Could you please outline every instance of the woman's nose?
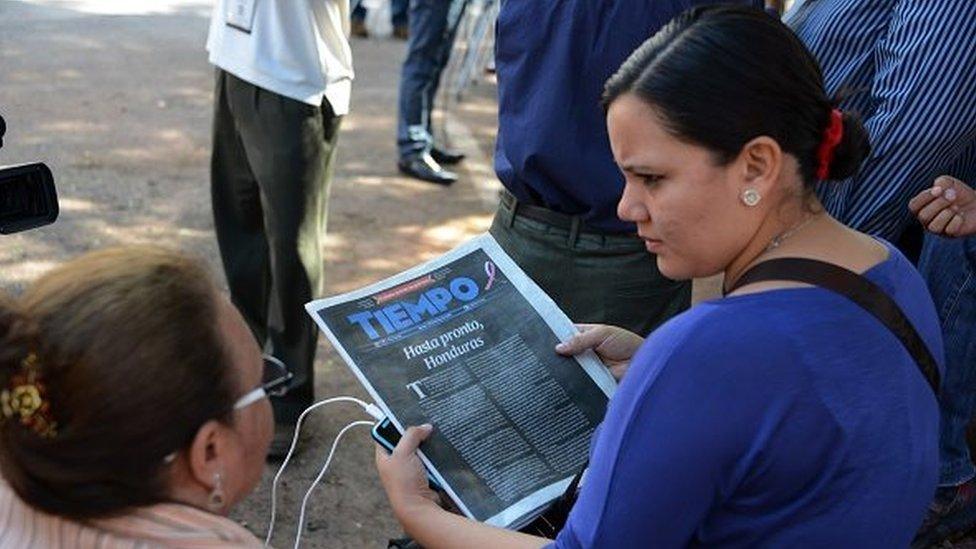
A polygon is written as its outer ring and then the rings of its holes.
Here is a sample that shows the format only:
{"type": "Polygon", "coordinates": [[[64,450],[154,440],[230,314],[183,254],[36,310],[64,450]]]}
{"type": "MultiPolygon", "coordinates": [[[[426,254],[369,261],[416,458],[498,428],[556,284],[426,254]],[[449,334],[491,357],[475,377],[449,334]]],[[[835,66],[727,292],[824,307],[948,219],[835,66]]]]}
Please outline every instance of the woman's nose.
{"type": "Polygon", "coordinates": [[[622,220],[637,223],[649,220],[649,214],[645,206],[639,198],[639,189],[635,189],[633,184],[626,183],[620,200],[617,207],[617,215],[622,220]]]}

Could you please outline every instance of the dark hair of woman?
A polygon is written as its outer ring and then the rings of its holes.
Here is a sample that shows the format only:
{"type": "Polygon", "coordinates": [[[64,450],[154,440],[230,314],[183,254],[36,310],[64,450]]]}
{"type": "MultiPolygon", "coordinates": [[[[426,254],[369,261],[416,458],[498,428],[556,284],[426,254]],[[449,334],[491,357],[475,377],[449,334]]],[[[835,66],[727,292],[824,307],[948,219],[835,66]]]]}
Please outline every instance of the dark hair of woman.
{"type": "MultiPolygon", "coordinates": [[[[817,62],[794,33],[780,21],[757,9],[727,5],[693,8],[677,18],[637,49],[606,84],[603,99],[605,108],[623,94],[632,93],[653,106],[665,125],[676,137],[712,150],[721,166],[734,159],[746,143],[759,136],[767,136],[777,141],[782,149],[797,159],[803,181],[809,189],[817,182],[818,150],[830,125],[834,104],[825,94],[822,72],[817,62]]],[[[867,133],[857,116],[843,112],[843,136],[833,153],[825,179],[839,180],[853,176],[870,150],[867,133]]]]}
{"type": "Polygon", "coordinates": [[[201,425],[210,420],[231,421],[236,376],[232,373],[217,325],[218,294],[208,273],[199,264],[175,253],[155,248],[127,248],[90,253],[40,278],[20,299],[0,302],[0,388],[4,389],[4,413],[0,417],[0,473],[26,503],[50,513],[76,519],[111,516],[133,507],[166,501],[166,457],[190,444],[201,425]]]}

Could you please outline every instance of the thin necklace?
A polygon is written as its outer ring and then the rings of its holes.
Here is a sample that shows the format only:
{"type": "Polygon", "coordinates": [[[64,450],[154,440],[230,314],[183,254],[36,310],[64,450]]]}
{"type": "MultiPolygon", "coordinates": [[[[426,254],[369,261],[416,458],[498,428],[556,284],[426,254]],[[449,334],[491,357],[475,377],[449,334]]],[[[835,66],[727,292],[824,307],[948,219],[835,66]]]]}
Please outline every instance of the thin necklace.
{"type": "MultiPolygon", "coordinates": [[[[803,228],[815,219],[820,214],[814,214],[803,221],[773,238],[771,242],[759,256],[759,257],[768,252],[779,247],[782,243],[785,240],[803,228]]],[[[729,295],[725,286],[723,284],[723,296],[729,295]]],[[[726,282],[729,281],[727,277],[726,282]]]]}
{"type": "Polygon", "coordinates": [[[787,239],[803,228],[816,218],[816,215],[812,215],[805,220],[784,232],[774,237],[770,243],[763,252],[768,252],[777,248],[787,239]]]}

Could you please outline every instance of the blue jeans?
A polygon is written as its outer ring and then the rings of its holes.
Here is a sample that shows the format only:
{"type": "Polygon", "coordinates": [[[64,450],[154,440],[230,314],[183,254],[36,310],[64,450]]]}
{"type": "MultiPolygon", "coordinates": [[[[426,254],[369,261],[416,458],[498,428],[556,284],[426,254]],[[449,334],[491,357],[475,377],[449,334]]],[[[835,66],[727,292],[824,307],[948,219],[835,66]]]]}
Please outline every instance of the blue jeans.
{"type": "Polygon", "coordinates": [[[408,53],[403,63],[399,92],[399,112],[397,132],[398,151],[401,159],[427,151],[434,144],[431,129],[431,114],[441,75],[448,62],[459,23],[469,0],[412,0],[410,4],[408,53]]]}
{"type": "MultiPolygon", "coordinates": [[[[391,0],[391,22],[394,27],[406,26],[408,19],[409,0],[391,0]]],[[[351,20],[364,21],[367,14],[367,9],[359,1],[355,6],[351,14],[351,20]]]]}
{"type": "Polygon", "coordinates": [[[946,357],[946,371],[942,381],[940,400],[941,419],[940,440],[940,486],[956,486],[976,476],[966,440],[966,429],[976,409],[976,236],[965,239],[947,239],[926,235],[919,267],[928,284],[938,311],[942,327],[946,357]]]}

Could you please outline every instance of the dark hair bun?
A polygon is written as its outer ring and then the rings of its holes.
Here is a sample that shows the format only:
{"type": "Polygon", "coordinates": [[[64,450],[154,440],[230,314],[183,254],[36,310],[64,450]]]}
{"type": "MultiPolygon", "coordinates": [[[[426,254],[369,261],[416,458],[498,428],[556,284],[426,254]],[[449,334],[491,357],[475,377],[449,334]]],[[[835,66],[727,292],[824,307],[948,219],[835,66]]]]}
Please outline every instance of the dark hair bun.
{"type": "Polygon", "coordinates": [[[835,106],[841,101],[827,97],[821,69],[816,59],[792,30],[781,21],[754,7],[724,4],[713,4],[693,8],[678,16],[637,49],[606,83],[603,99],[605,108],[624,93],[632,93],[653,107],[673,135],[710,150],[723,165],[737,158],[745,145],[758,136],[767,136],[777,141],[783,151],[796,159],[804,187],[812,189],[820,177],[830,180],[845,179],[855,174],[870,151],[867,132],[856,115],[843,113],[844,131],[840,142],[833,151],[832,161],[826,174],[820,174],[818,153],[835,106]]]}
{"type": "Polygon", "coordinates": [[[828,180],[843,180],[851,177],[856,174],[865,158],[869,156],[871,149],[868,133],[857,114],[843,112],[843,136],[834,153],[828,176],[828,180]]]}

